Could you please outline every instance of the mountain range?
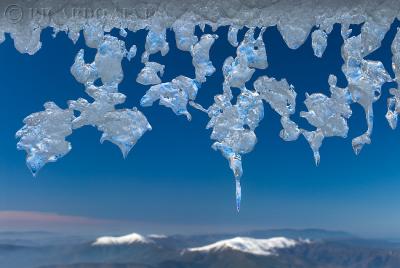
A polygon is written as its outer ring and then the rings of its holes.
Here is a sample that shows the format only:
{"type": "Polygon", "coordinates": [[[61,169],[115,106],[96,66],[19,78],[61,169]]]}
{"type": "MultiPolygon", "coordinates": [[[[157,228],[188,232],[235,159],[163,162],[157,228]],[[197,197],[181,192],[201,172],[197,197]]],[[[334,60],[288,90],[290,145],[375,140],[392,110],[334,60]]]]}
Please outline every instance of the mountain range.
{"type": "Polygon", "coordinates": [[[273,268],[400,268],[400,243],[383,240],[373,240],[363,239],[344,232],[330,231],[315,229],[298,230],[288,229],[279,230],[262,230],[232,234],[176,235],[167,236],[161,235],[141,235],[136,233],[120,236],[82,237],[71,237],[46,233],[0,233],[0,267],[11,268],[190,268],[225,268],[251,268],[256,267],[273,268]]]}

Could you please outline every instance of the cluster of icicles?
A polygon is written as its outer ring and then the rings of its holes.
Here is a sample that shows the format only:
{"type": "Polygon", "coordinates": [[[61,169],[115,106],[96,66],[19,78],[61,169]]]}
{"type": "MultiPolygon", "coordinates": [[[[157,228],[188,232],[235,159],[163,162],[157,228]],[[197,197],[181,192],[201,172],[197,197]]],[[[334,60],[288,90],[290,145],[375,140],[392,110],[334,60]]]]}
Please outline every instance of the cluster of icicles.
{"type": "MultiPolygon", "coordinates": [[[[313,152],[316,165],[320,160],[319,149],[325,137],[339,136],[345,138],[349,128],[346,120],[352,115],[350,103],[359,103],[365,111],[368,128],[366,132],[352,140],[352,146],[357,155],[365,145],[370,143],[373,125],[373,104],[380,97],[381,88],[384,83],[394,81],[379,61],[364,60],[364,57],[371,52],[368,46],[371,40],[366,40],[360,35],[350,37],[350,29],[342,29],[343,44],[342,55],[344,62],[342,69],[348,81],[348,86],[344,88],[337,87],[335,75],[329,76],[330,96],[319,93],[306,95],[305,103],[307,110],[300,113],[315,129],[310,131],[301,128],[290,118],[296,111],[296,91],[285,79],[277,80],[273,77],[259,76],[250,90],[244,85],[250,80],[256,69],[265,69],[269,66],[263,38],[264,28],[260,28],[257,35],[254,27],[249,28],[240,42],[237,40],[240,27],[230,26],[227,38],[230,44],[236,48],[236,57],[229,57],[225,60],[222,70],[224,77],[221,94],[214,96],[214,103],[206,109],[196,102],[196,95],[202,84],[216,71],[209,56],[210,49],[219,36],[212,34],[203,34],[199,39],[191,29],[183,26],[174,28],[177,46],[180,50],[190,52],[195,70],[195,77],[178,76],[171,81],[162,83],[162,78],[165,66],[149,60],[150,55],[160,52],[162,56],[169,52],[169,45],[166,40],[166,30],[162,28],[150,28],[146,38],[145,50],[140,59],[144,66],[137,76],[137,82],[150,87],[139,103],[144,107],[151,106],[155,102],[169,108],[177,115],[185,115],[190,122],[191,116],[188,110],[188,105],[206,113],[210,119],[206,127],[212,129],[211,139],[215,141],[211,147],[219,151],[227,159],[234,174],[236,186],[236,205],[239,212],[241,199],[242,155],[252,151],[257,141],[255,130],[264,116],[264,102],[280,115],[282,128],[279,136],[286,141],[296,140],[301,134],[308,142],[313,152]],[[232,93],[231,88],[239,88],[241,92],[236,98],[232,93]]],[[[84,50],[80,50],[70,71],[76,80],[85,86],[85,91],[94,101],[90,102],[82,97],[68,102],[68,108],[62,109],[52,102],[44,103],[45,110],[30,115],[24,119],[24,125],[15,135],[20,139],[17,148],[27,152],[27,165],[34,175],[47,163],[56,161],[71,151],[71,144],[66,139],[74,129],[87,125],[95,127],[102,132],[101,142],[107,140],[118,146],[125,157],[136,143],[151,127],[145,115],[135,107],[128,109],[115,109],[116,105],[124,103],[126,96],[118,91],[118,86],[123,77],[121,62],[125,56],[129,61],[137,58],[135,44],[128,49],[123,40],[105,33],[100,24],[90,24],[85,27],[83,31],[87,47],[98,49],[93,63],[84,62],[84,50]],[[100,86],[95,85],[96,80],[102,81],[100,86]]],[[[393,88],[389,91],[393,96],[388,99],[388,109],[386,117],[391,127],[395,129],[400,108],[400,89],[393,88]]],[[[318,28],[311,35],[315,56],[322,57],[327,46],[328,32],[318,28]]],[[[400,33],[397,33],[392,45],[393,61],[393,69],[396,77],[400,77],[400,33]]],[[[126,38],[127,32],[122,28],[119,35],[126,38]]]]}

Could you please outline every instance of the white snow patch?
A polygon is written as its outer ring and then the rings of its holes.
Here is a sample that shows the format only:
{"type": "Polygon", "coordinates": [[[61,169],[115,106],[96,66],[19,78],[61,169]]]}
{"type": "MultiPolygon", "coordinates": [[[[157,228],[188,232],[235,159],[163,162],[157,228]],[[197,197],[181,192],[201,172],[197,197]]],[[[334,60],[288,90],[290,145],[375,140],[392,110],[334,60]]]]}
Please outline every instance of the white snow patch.
{"type": "Polygon", "coordinates": [[[283,237],[278,237],[266,239],[258,239],[246,237],[237,237],[230,239],[226,240],[222,240],[212,244],[201,247],[187,249],[187,251],[192,252],[211,252],[222,251],[228,249],[239,251],[256,255],[277,255],[276,249],[288,248],[293,247],[297,245],[307,241],[301,241],[290,239],[283,237]]]}
{"type": "Polygon", "coordinates": [[[162,234],[151,234],[147,235],[148,238],[157,239],[162,239],[167,238],[167,236],[162,234]]]}
{"type": "Polygon", "coordinates": [[[93,245],[91,246],[98,246],[117,245],[129,245],[137,243],[141,244],[145,244],[152,243],[153,241],[141,235],[136,233],[132,233],[127,235],[118,237],[106,236],[97,238],[95,242],[91,244],[93,245]]]}

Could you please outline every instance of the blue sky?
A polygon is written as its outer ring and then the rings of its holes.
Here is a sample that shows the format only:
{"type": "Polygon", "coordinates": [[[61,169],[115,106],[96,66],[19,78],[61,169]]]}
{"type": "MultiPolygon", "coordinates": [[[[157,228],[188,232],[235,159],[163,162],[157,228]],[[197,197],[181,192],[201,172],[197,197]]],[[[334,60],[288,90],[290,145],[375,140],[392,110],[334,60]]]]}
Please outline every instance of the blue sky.
{"type": "MultiPolygon", "coordinates": [[[[154,232],[184,232],[234,230],[261,228],[302,228],[313,227],[344,230],[367,236],[400,237],[400,212],[400,172],[398,168],[398,152],[400,148],[399,130],[392,131],[384,118],[389,85],[384,86],[381,98],[374,106],[375,118],[372,144],[366,146],[357,158],[352,151],[351,138],[360,135],[366,128],[364,113],[360,106],[352,104],[353,114],[349,121],[350,130],[348,139],[326,138],[321,149],[321,164],[315,168],[311,150],[303,137],[293,142],[284,142],[278,135],[281,128],[278,115],[265,105],[265,117],[256,131],[258,142],[254,151],[243,157],[242,204],[240,214],[235,209],[233,177],[226,160],[211,148],[210,131],[205,129],[208,118],[202,113],[190,108],[194,120],[189,123],[184,116],[177,117],[171,110],[157,105],[147,108],[138,107],[140,99],[148,88],[135,82],[136,76],[142,67],[139,58],[144,49],[145,31],[130,33],[125,40],[129,48],[134,42],[138,47],[138,54],[131,63],[123,59],[124,77],[119,90],[128,97],[123,107],[137,106],[147,117],[153,129],[142,137],[124,161],[117,146],[110,143],[99,144],[100,133],[92,127],[85,127],[74,132],[68,139],[72,144],[73,150],[58,162],[47,164],[34,179],[25,165],[25,153],[16,149],[15,133],[22,125],[23,118],[33,112],[43,110],[42,105],[50,99],[65,108],[67,100],[86,97],[83,86],[75,81],[69,71],[77,51],[85,46],[82,36],[75,46],[62,32],[54,40],[49,29],[42,33],[43,48],[33,56],[17,53],[9,36],[0,47],[0,76],[2,89],[0,114],[0,211],[25,211],[51,213],[89,218],[125,221],[132,231],[140,231],[146,226],[154,226],[154,232]]],[[[310,37],[297,51],[287,47],[276,28],[268,28],[264,36],[269,64],[267,70],[257,71],[247,87],[261,74],[287,79],[293,85],[298,95],[295,119],[302,127],[311,128],[297,115],[305,109],[303,102],[305,93],[321,92],[329,94],[328,77],[333,72],[338,78],[338,85],[343,87],[347,84],[341,69],[343,62],[340,53],[342,41],[338,24],[329,36],[327,49],[322,59],[313,56],[310,37]]],[[[218,71],[199,89],[197,101],[207,107],[212,103],[213,96],[221,92],[223,79],[221,69],[224,59],[236,52],[226,39],[227,28],[219,28],[219,38],[211,49],[210,58],[218,71]]],[[[178,75],[194,76],[190,54],[176,49],[173,33],[168,32],[170,51],[164,58],[157,54],[149,58],[167,66],[162,81],[169,81],[178,75]]],[[[382,47],[367,58],[381,60],[392,76],[390,44],[395,34],[396,22],[385,38],[382,47]]],[[[87,61],[93,61],[95,50],[86,48],[87,61]]],[[[28,222],[20,228],[32,226],[28,222]]]]}

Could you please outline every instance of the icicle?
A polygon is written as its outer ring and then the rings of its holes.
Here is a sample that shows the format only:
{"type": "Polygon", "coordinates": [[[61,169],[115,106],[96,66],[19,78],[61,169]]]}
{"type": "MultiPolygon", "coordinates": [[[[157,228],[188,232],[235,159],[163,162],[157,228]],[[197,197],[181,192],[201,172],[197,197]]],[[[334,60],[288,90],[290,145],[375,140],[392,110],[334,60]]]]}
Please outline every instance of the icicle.
{"type": "Polygon", "coordinates": [[[241,198],[241,190],[240,177],[235,177],[236,191],[236,204],[237,212],[241,211],[240,210],[241,198]]]}

